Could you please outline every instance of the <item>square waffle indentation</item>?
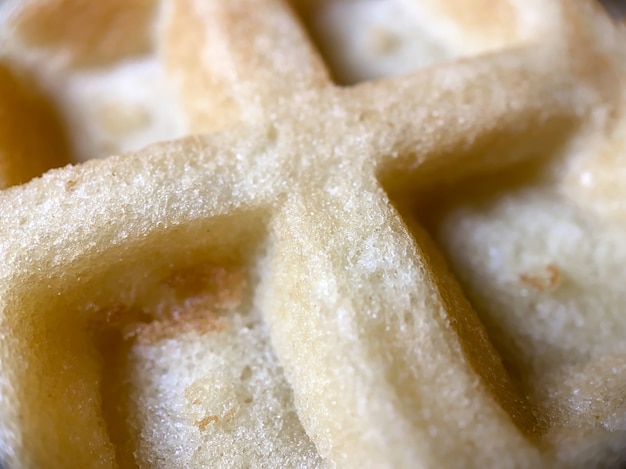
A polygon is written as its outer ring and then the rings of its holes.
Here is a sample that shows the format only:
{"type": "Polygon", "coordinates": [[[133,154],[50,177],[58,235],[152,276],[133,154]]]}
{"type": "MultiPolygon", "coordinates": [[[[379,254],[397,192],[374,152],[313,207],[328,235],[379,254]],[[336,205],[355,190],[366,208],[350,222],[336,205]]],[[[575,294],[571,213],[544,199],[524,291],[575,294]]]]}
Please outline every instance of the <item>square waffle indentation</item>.
{"type": "Polygon", "coordinates": [[[347,85],[378,78],[401,75],[439,63],[520,46],[538,34],[540,21],[516,2],[485,0],[477,2],[438,2],[430,0],[344,0],[319,2],[300,0],[290,0],[317,46],[338,84],[347,85]]]}
{"type": "Polygon", "coordinates": [[[72,262],[73,279],[66,276],[67,266],[58,266],[55,275],[15,280],[13,300],[5,298],[6,308],[26,314],[3,318],[2,327],[20,333],[22,341],[13,344],[12,357],[21,356],[21,368],[12,368],[10,392],[20,394],[19,417],[25,463],[40,467],[50,460],[69,466],[109,467],[114,462],[121,467],[136,467],[142,462],[176,459],[178,452],[172,432],[188,443],[196,441],[198,449],[191,459],[177,460],[181,467],[218,459],[237,453],[242,460],[231,459],[233,466],[245,464],[246,452],[234,450],[247,444],[249,454],[273,444],[272,458],[289,466],[299,460],[314,462],[318,458],[295,413],[290,389],[272,350],[255,292],[267,259],[265,247],[267,218],[261,211],[219,217],[171,229],[157,230],[132,243],[120,242],[106,251],[87,252],[72,262]],[[276,409],[276,415],[258,418],[268,406],[276,409]],[[57,422],[64,422],[72,431],[57,432],[57,422]],[[164,432],[157,445],[153,447],[155,433],[164,432]],[[172,354],[183,354],[172,368],[172,354]],[[55,449],[54,453],[37,449],[42,446],[55,449]]]}

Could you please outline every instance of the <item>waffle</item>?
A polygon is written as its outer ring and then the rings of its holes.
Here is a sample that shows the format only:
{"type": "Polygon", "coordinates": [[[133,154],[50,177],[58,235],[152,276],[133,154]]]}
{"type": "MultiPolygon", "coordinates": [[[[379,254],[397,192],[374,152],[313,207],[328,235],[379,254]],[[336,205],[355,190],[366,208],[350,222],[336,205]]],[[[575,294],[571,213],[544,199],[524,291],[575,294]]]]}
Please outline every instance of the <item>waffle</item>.
{"type": "MultiPolygon", "coordinates": [[[[2,168],[18,164],[49,167],[119,150],[123,153],[53,170],[30,182],[0,191],[0,248],[4,261],[0,276],[0,455],[4,467],[615,467],[623,460],[625,360],[622,278],[624,204],[621,200],[622,96],[624,73],[623,28],[591,1],[392,2],[389,16],[352,13],[373,8],[372,2],[296,2],[291,7],[278,0],[114,2],[97,15],[79,0],[6,2],[0,6],[2,57],[11,77],[1,95],[11,113],[45,128],[46,145],[20,150],[38,131],[0,119],[2,168]],[[123,109],[143,109],[148,116],[139,127],[113,113],[122,131],[111,131],[84,87],[109,97],[123,109]],[[145,86],[140,107],[125,82],[139,83],[146,63],[156,78],[145,86]],[[334,27],[346,18],[362,21],[352,34],[334,27]],[[102,28],[83,29],[81,19],[101,17],[102,28]],[[25,101],[10,87],[49,97],[25,101]]],[[[32,172],[16,177],[0,173],[4,185],[22,183],[32,172]]]]}

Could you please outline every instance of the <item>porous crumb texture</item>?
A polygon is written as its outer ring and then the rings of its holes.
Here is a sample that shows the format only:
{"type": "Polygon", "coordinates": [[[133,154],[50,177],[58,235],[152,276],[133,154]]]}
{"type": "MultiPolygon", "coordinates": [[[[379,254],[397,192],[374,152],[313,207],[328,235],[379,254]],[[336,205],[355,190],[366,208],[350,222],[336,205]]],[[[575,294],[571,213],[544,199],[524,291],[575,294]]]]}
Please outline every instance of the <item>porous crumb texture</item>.
{"type": "Polygon", "coordinates": [[[345,468],[464,468],[619,467],[626,462],[626,275],[626,200],[624,189],[626,30],[594,1],[584,0],[281,0],[3,0],[0,7],[0,468],[340,467],[345,468]]]}

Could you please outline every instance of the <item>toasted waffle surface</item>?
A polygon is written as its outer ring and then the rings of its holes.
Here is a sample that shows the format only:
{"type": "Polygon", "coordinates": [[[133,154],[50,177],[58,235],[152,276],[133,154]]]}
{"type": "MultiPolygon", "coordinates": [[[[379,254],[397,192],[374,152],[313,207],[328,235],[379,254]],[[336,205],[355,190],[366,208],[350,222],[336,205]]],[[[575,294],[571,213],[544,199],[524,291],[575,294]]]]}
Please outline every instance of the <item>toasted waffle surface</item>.
{"type": "MultiPolygon", "coordinates": [[[[0,151],[8,168],[20,161],[56,167],[66,128],[77,158],[148,147],[51,171],[28,183],[0,191],[0,328],[0,456],[7,467],[578,467],[620,464],[624,431],[624,329],[621,273],[623,221],[619,185],[624,31],[593,3],[488,1],[466,2],[298,2],[290,6],[278,0],[114,2],[101,12],[90,2],[33,0],[0,4],[4,28],[1,54],[8,69],[27,69],[41,90],[60,111],[63,128],[52,111],[12,93],[11,112],[41,121],[44,149],[20,150],[28,139],[0,118],[0,151]],[[331,68],[327,67],[293,11],[299,11],[331,68]],[[80,29],[81,18],[102,17],[94,29],[80,29]],[[341,87],[329,78],[348,83],[385,75],[400,75],[341,87]],[[345,31],[335,26],[355,17],[345,31]],[[389,16],[370,14],[388,7],[389,16]]],[[[6,186],[25,181],[8,173],[0,175],[6,186]]],[[[10,74],[6,87],[23,85],[10,74]]]]}

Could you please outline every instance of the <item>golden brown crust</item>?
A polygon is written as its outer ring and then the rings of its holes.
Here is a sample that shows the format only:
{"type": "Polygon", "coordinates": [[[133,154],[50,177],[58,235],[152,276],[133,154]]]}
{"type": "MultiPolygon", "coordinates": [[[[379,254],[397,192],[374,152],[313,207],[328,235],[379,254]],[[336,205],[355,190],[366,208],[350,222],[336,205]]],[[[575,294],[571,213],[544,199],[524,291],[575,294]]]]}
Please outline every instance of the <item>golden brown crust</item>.
{"type": "Polygon", "coordinates": [[[237,122],[239,111],[238,104],[232,95],[224,92],[227,88],[228,79],[222,75],[227,71],[218,64],[208,63],[204,65],[212,68],[211,73],[180,73],[179,69],[186,70],[197,68],[198,58],[195,53],[197,49],[197,44],[212,44],[209,36],[212,32],[211,28],[205,28],[202,22],[202,17],[195,12],[190,1],[184,0],[170,4],[172,11],[167,15],[163,41],[162,52],[163,60],[167,67],[177,72],[174,78],[178,79],[183,101],[190,119],[192,132],[207,129],[221,129],[237,122]],[[198,100],[199,96],[203,95],[204,99],[198,100]]]}
{"type": "Polygon", "coordinates": [[[107,65],[112,62],[147,53],[151,47],[151,25],[157,4],[156,0],[111,0],[103,2],[96,2],[88,0],[47,0],[41,1],[27,2],[14,18],[13,23],[23,41],[29,45],[41,47],[47,47],[63,51],[71,56],[71,64],[78,67],[107,65]]]}

